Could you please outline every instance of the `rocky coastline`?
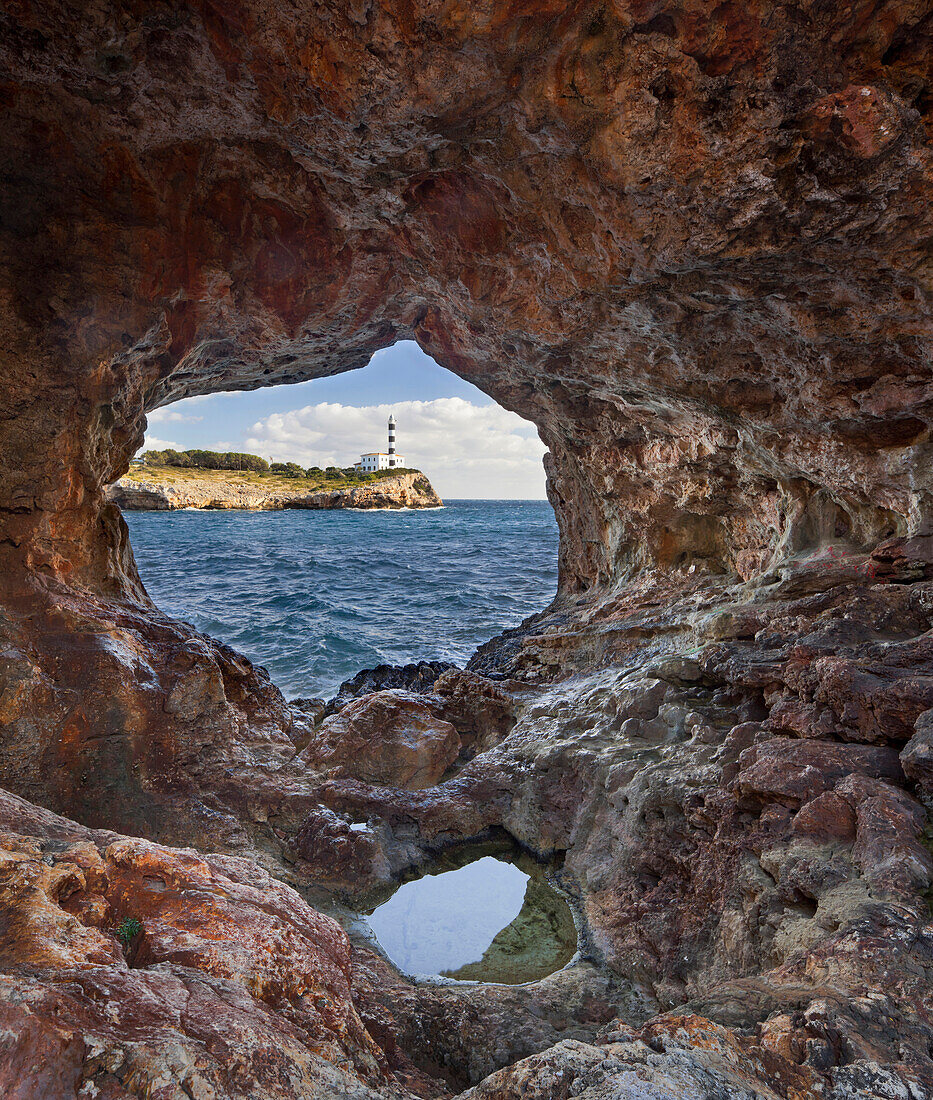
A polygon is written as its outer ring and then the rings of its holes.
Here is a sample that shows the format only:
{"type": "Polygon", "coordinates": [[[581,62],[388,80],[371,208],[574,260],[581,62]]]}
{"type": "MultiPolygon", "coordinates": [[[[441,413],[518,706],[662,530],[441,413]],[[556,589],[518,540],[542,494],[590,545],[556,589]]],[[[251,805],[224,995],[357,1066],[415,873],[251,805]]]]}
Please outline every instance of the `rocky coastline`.
{"type": "Polygon", "coordinates": [[[125,511],[168,511],[181,509],[234,510],[327,509],[426,509],[443,507],[443,502],[424,475],[416,471],[381,478],[370,483],[342,488],[312,490],[284,487],[280,484],[273,487],[239,480],[232,476],[225,480],[201,477],[184,470],[184,476],[174,481],[124,477],[107,488],[105,498],[125,511]]]}

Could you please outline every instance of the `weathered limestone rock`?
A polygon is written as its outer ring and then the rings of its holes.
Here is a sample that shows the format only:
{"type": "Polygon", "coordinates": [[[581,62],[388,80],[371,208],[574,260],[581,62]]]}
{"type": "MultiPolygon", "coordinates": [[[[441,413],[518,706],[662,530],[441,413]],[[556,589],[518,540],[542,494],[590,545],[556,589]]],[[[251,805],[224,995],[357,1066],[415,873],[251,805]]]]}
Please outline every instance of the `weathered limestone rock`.
{"type": "Polygon", "coordinates": [[[905,746],[900,755],[900,760],[905,773],[920,786],[928,796],[933,795],[933,708],[920,715],[915,725],[915,733],[905,746]]]}
{"type": "Polygon", "coordinates": [[[74,1100],[79,1096],[131,1097],[152,1095],[165,1088],[202,1096],[295,1098],[375,1098],[392,1079],[384,1056],[359,1019],[351,997],[350,946],[339,925],[304,904],[299,895],[247,861],[162,847],[142,840],[91,831],[0,791],[0,1044],[0,1092],[18,1100],[74,1100]],[[116,934],[125,918],[136,918],[142,930],[123,945],[116,934]]]}
{"type": "Polygon", "coordinates": [[[285,508],[318,509],[436,508],[444,504],[423,474],[415,472],[380,479],[376,482],[360,486],[310,492],[278,486],[272,488],[259,484],[185,475],[178,484],[148,480],[141,481],[122,478],[106,489],[105,500],[116,504],[123,510],[174,510],[179,508],[276,510],[285,508]]]}
{"type": "Polygon", "coordinates": [[[849,774],[860,774],[897,780],[903,777],[897,751],[890,748],[880,748],[811,740],[797,741],[778,737],[745,750],[739,758],[739,772],[732,785],[741,799],[785,804],[795,808],[811,801],[849,774]]]}
{"type": "Polygon", "coordinates": [[[502,9],[431,0],[415,19],[395,0],[359,5],[253,2],[221,15],[193,6],[120,18],[101,7],[84,19],[64,4],[22,3],[5,18],[1,47],[10,94],[2,136],[11,167],[1,248],[7,261],[3,324],[5,453],[18,456],[1,481],[11,560],[98,587],[128,571],[112,519],[102,531],[101,488],[121,473],[142,435],[145,411],[184,395],[294,381],[355,367],[400,335],[413,335],[440,361],[536,421],[549,447],[550,490],[562,530],[561,589],[576,593],[648,564],[756,576],[778,556],[837,538],[860,545],[921,531],[931,498],[923,450],[930,412],[928,275],[923,250],[931,215],[925,57],[930,32],[912,7],[794,11],[768,2],[747,13],[721,7],[538,3],[502,9]]]}
{"type": "Polygon", "coordinates": [[[495,682],[473,672],[453,668],[441,675],[433,685],[432,692],[440,701],[444,718],[455,726],[463,744],[473,752],[486,750],[502,740],[516,723],[516,703],[511,693],[495,682]]]}
{"type": "Polygon", "coordinates": [[[356,699],[321,724],[299,756],[299,761],[336,775],[347,775],[371,784],[417,790],[433,786],[457,758],[460,748],[460,739],[453,725],[436,717],[430,708],[414,696],[402,692],[380,691],[356,699]]]}
{"type": "Polygon", "coordinates": [[[538,1055],[496,1073],[465,1095],[464,1100],[551,1100],[556,1097],[581,1097],[585,1100],[612,1100],[621,1097],[681,1100],[685,1097],[741,1097],[750,1100],[777,1100],[786,1097],[802,1100],[816,1095],[817,1077],[811,1070],[774,1055],[698,1016],[661,1018],[638,1033],[624,1027],[610,1033],[610,1041],[596,1045],[567,1040],[538,1055]]]}

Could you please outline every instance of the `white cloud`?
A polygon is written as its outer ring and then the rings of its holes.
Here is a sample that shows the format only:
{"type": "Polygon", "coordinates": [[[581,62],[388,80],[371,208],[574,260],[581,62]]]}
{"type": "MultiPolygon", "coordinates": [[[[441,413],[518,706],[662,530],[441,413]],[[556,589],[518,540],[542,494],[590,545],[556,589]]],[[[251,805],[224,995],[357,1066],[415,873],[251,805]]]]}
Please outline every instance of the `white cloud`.
{"type": "Polygon", "coordinates": [[[165,423],[169,422],[178,423],[189,423],[202,421],[204,417],[188,415],[180,411],[167,407],[163,407],[150,412],[147,417],[149,423],[165,423]]]}
{"type": "Polygon", "coordinates": [[[146,432],[144,444],[139,453],[149,450],[182,449],[179,444],[173,441],[165,440],[159,438],[146,432]]]}
{"type": "Polygon", "coordinates": [[[398,423],[398,448],[408,464],[424,471],[442,496],[502,498],[543,497],[545,479],[541,460],[545,449],[531,424],[496,405],[479,406],[457,397],[360,407],[333,403],[311,405],[285,413],[274,413],[256,422],[247,434],[243,449],[282,461],[295,461],[305,466],[351,465],[361,452],[386,449],[387,417],[393,412],[398,423]]]}

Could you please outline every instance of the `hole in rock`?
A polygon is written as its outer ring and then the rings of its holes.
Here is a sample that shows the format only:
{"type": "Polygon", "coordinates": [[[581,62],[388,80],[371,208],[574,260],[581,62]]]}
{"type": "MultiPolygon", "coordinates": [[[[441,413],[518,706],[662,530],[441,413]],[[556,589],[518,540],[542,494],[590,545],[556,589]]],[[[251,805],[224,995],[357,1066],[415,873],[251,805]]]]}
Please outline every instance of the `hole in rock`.
{"type": "Polygon", "coordinates": [[[392,895],[365,916],[378,945],[399,971],[415,979],[429,978],[504,984],[521,984],[538,980],[565,967],[577,952],[578,936],[571,907],[550,880],[545,868],[529,856],[513,851],[468,848],[441,856],[431,872],[399,886],[392,895]]]}
{"type": "Polygon", "coordinates": [[[170,510],[147,510],[154,502],[122,500],[140,575],[154,601],[162,608],[264,665],[286,697],[328,695],[362,668],[429,659],[464,664],[481,643],[546,607],[557,589],[557,526],[544,492],[543,447],[532,424],[501,408],[487,395],[435,363],[414,342],[401,342],[376,354],[366,368],[298,384],[189,398],[151,412],[145,453],[158,464],[135,464],[121,484],[161,483],[161,501],[171,494],[170,510]],[[309,495],[383,486],[399,472],[389,468],[362,476],[352,468],[362,454],[388,452],[388,414],[396,420],[396,451],[407,469],[420,470],[443,500],[442,508],[317,508],[298,501],[270,510],[238,509],[237,487],[272,498],[280,490],[309,495]],[[201,469],[169,465],[173,452],[194,450],[257,455],[270,469],[201,469]],[[193,483],[200,485],[198,506],[189,508],[193,483]]]}

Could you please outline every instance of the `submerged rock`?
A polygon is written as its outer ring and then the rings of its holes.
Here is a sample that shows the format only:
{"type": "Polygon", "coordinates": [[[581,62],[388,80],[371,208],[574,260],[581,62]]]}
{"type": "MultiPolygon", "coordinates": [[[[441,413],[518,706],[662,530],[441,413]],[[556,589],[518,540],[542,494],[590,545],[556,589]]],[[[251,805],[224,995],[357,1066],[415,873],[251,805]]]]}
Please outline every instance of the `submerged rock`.
{"type": "Polygon", "coordinates": [[[552,974],[571,959],[577,947],[577,934],[572,914],[566,902],[540,877],[532,875],[529,879],[521,911],[510,924],[498,933],[479,961],[467,964],[455,970],[443,972],[449,978],[511,984],[538,980],[552,974]]]}

